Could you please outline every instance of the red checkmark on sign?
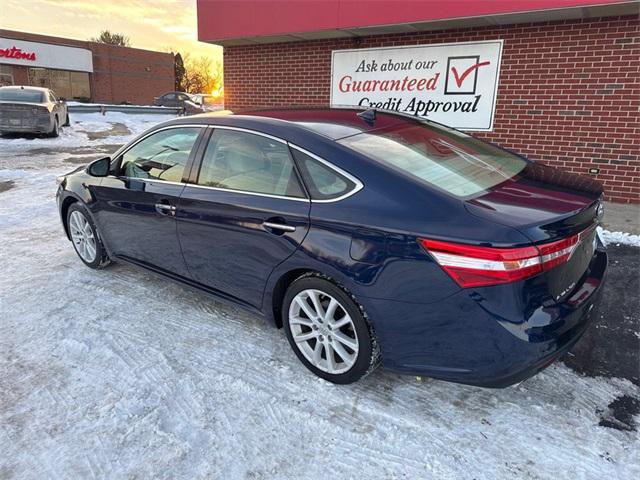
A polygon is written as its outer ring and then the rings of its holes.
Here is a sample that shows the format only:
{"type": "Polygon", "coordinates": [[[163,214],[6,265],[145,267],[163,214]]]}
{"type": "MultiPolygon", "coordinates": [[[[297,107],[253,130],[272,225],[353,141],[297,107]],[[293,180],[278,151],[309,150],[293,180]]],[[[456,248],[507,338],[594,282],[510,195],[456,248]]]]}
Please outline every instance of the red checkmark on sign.
{"type": "Polygon", "coordinates": [[[468,76],[475,70],[482,66],[490,65],[490,61],[486,61],[484,62],[475,64],[468,68],[459,76],[457,70],[453,65],[451,68],[451,70],[454,76],[457,86],[460,87],[467,76],[468,76]]]}

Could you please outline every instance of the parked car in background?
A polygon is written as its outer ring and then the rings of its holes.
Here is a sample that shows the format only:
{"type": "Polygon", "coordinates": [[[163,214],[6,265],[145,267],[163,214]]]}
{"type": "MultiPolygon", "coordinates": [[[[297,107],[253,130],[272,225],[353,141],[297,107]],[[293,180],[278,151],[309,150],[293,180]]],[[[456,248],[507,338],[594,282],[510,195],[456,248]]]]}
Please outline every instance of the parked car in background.
{"type": "Polygon", "coordinates": [[[193,98],[194,102],[201,106],[201,107],[204,112],[208,112],[219,111],[224,109],[224,103],[221,99],[221,97],[208,94],[192,94],[191,97],[193,98]]]}
{"type": "Polygon", "coordinates": [[[579,339],[597,312],[608,256],[595,228],[602,214],[600,183],[539,164],[464,133],[436,123],[392,113],[349,109],[263,111],[245,115],[208,114],[172,120],[154,127],[110,156],[59,178],[57,201],[65,233],[82,261],[91,268],[105,267],[112,259],[132,263],[244,307],[283,328],[293,351],[308,370],[336,384],[357,381],[381,363],[393,371],[482,386],[503,387],[529,378],[563,354],[579,339]]]}
{"type": "Polygon", "coordinates": [[[192,95],[182,92],[175,91],[173,92],[169,92],[154,98],[154,106],[160,106],[176,108],[181,108],[185,114],[189,114],[189,115],[202,113],[205,111],[197,100],[192,95]]]}
{"type": "Polygon", "coordinates": [[[46,134],[52,137],[58,137],[61,126],[68,126],[70,123],[67,105],[64,99],[57,98],[52,90],[44,88],[27,86],[6,86],[0,88],[0,134],[11,133],[27,133],[46,134]]]}

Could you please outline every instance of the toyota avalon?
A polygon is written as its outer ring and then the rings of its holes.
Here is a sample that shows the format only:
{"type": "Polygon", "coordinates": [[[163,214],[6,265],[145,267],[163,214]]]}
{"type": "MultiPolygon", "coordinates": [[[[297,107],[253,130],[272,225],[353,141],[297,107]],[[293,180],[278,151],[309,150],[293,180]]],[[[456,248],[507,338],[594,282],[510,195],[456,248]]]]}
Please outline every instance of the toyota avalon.
{"type": "Polygon", "coordinates": [[[59,178],[57,201],[64,230],[82,262],[92,268],[101,268],[116,260],[131,263],[245,308],[282,327],[295,354],[311,372],[334,383],[356,382],[380,364],[392,371],[481,386],[504,387],[530,377],[557,359],[579,339],[595,314],[608,260],[595,228],[602,213],[600,183],[546,166],[441,124],[384,111],[348,109],[258,111],[245,115],[203,115],[176,119],[157,125],[108,157],[59,178]]]}

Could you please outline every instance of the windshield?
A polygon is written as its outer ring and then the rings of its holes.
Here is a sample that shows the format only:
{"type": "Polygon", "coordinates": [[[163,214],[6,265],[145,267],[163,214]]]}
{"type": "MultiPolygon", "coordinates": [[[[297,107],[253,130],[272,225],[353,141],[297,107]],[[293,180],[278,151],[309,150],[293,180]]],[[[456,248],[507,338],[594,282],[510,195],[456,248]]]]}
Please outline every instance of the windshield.
{"type": "Polygon", "coordinates": [[[338,140],[338,142],[382,163],[388,164],[425,182],[458,197],[464,198],[476,195],[513,177],[523,170],[527,163],[524,159],[460,132],[442,126],[428,125],[394,126],[366,133],[361,133],[338,140]]]}
{"type": "Polygon", "coordinates": [[[22,102],[33,103],[43,103],[43,92],[38,90],[26,89],[0,89],[0,101],[22,102]]]}

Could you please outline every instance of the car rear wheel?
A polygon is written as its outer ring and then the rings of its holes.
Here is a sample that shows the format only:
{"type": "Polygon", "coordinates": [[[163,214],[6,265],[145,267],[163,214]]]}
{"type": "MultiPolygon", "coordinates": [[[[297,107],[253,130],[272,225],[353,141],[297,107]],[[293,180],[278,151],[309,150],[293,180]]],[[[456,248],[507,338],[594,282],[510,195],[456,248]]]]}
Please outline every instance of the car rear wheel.
{"type": "Polygon", "coordinates": [[[70,118],[68,113],[66,114],[65,123],[64,122],[63,126],[70,126],[70,118]]]}
{"type": "Polygon", "coordinates": [[[301,362],[316,375],[333,383],[344,384],[352,383],[360,379],[375,369],[379,362],[379,353],[371,327],[362,309],[346,291],[324,278],[316,275],[306,275],[293,282],[286,293],[283,305],[283,322],[288,341],[301,362]]]}
{"type": "Polygon", "coordinates": [[[84,207],[75,202],[69,209],[67,213],[67,224],[70,238],[77,254],[84,263],[91,268],[97,269],[105,267],[110,261],[96,229],[84,207]]]}
{"type": "Polygon", "coordinates": [[[50,137],[54,137],[54,138],[59,136],[59,121],[57,116],[54,117],[53,125],[52,129],[48,136],[50,137]]]}

